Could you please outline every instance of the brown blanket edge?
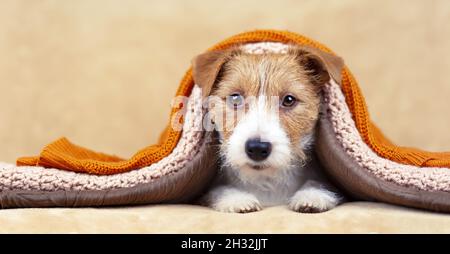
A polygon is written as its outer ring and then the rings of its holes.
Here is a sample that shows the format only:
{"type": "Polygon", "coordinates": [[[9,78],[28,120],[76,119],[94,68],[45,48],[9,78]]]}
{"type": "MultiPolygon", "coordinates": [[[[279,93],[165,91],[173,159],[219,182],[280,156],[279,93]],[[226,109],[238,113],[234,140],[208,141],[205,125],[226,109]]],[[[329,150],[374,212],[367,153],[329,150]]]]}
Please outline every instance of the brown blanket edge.
{"type": "Polygon", "coordinates": [[[441,191],[428,191],[416,189],[412,187],[404,187],[377,177],[369,172],[354,161],[345,151],[337,139],[332,124],[328,118],[327,114],[323,114],[319,121],[318,132],[316,144],[316,153],[324,169],[334,182],[340,189],[345,190],[348,195],[360,200],[377,201],[440,212],[450,212],[450,193],[441,191]]]}
{"type": "Polygon", "coordinates": [[[200,152],[194,158],[187,166],[177,172],[165,175],[151,182],[137,185],[133,187],[109,190],[58,191],[6,191],[0,192],[0,206],[2,209],[9,208],[34,208],[57,207],[94,207],[132,205],[162,203],[182,203],[187,202],[197,197],[209,184],[216,173],[217,169],[218,161],[216,140],[212,132],[206,132],[200,152]]]}
{"type": "MultiPolygon", "coordinates": [[[[57,191],[53,192],[37,191],[6,191],[0,192],[0,208],[85,207],[116,206],[161,203],[181,203],[190,201],[199,195],[210,183],[217,171],[218,161],[216,139],[209,131],[205,136],[201,150],[188,165],[180,171],[164,176],[149,183],[143,184],[128,188],[110,190],[86,191],[57,191]]],[[[331,123],[325,113],[320,117],[316,146],[316,153],[326,173],[330,176],[334,183],[352,197],[362,200],[377,201],[442,212],[450,212],[450,193],[439,191],[427,191],[401,186],[377,177],[363,168],[348,156],[337,139],[331,123]]]]}

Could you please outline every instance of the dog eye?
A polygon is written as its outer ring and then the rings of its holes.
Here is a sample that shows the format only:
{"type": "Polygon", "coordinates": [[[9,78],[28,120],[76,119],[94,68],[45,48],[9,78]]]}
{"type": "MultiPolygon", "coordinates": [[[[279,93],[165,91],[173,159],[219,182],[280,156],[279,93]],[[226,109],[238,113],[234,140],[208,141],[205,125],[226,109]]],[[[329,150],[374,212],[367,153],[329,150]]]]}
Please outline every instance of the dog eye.
{"type": "Polygon", "coordinates": [[[282,106],[287,108],[292,107],[297,103],[297,99],[293,96],[291,95],[287,95],[283,97],[281,105],[282,105],[282,106]]]}
{"type": "Polygon", "coordinates": [[[227,101],[228,105],[234,108],[237,108],[243,105],[244,101],[244,97],[238,93],[233,93],[235,94],[232,94],[227,97],[227,101]]]}

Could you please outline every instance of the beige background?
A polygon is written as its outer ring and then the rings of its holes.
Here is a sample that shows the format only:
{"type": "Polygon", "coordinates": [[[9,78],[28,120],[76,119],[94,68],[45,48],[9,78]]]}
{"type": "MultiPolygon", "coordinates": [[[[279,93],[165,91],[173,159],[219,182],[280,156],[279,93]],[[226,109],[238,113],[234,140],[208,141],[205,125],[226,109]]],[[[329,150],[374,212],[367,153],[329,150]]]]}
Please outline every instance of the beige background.
{"type": "Polygon", "coordinates": [[[397,143],[434,150],[450,150],[450,100],[450,82],[447,77],[450,66],[450,1],[401,0],[271,1],[165,1],[47,0],[0,0],[0,161],[14,162],[16,156],[37,154],[42,146],[61,136],[66,136],[77,144],[126,157],[143,147],[154,142],[168,119],[169,102],[192,58],[216,42],[236,33],[257,28],[285,29],[304,34],[324,43],[340,54],[359,80],[374,121],[397,143]]]}

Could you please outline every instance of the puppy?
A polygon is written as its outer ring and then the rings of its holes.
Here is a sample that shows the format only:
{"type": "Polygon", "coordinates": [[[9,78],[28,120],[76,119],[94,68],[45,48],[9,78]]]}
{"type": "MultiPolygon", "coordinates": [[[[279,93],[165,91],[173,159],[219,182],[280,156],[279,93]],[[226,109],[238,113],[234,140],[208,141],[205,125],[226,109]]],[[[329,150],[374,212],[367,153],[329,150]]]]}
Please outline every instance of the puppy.
{"type": "Polygon", "coordinates": [[[266,52],[255,54],[248,53],[241,47],[208,52],[196,57],[193,62],[193,73],[196,84],[201,87],[204,95],[208,95],[208,118],[219,133],[220,145],[221,170],[216,182],[208,193],[202,199],[209,206],[218,211],[243,213],[257,211],[264,207],[285,204],[291,209],[298,212],[324,212],[340,204],[340,195],[332,189],[321,174],[312,151],[314,143],[315,127],[319,116],[322,86],[332,78],[339,82],[343,62],[340,58],[313,48],[294,46],[288,46],[285,52],[280,53],[266,52]]]}

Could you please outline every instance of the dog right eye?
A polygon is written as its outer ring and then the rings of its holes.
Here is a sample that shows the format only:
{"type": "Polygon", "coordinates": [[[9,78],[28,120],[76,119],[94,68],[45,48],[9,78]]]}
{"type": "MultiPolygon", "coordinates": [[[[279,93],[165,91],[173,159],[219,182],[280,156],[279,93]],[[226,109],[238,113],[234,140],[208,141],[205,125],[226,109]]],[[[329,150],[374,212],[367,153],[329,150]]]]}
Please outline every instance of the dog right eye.
{"type": "Polygon", "coordinates": [[[237,108],[241,107],[244,103],[244,97],[238,93],[234,93],[234,94],[229,95],[226,100],[227,100],[227,104],[231,107],[236,109],[237,108]]]}

